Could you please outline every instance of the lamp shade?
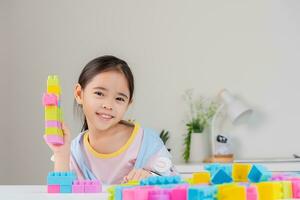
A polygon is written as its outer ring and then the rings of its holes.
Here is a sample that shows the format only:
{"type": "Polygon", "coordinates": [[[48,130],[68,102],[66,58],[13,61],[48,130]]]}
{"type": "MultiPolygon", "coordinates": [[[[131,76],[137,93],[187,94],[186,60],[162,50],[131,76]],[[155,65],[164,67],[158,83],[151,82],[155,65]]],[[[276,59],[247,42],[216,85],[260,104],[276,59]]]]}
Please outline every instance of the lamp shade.
{"type": "Polygon", "coordinates": [[[251,112],[252,114],[252,109],[251,109],[244,104],[233,96],[231,94],[228,90],[224,89],[220,92],[220,96],[223,101],[227,107],[227,114],[233,124],[235,124],[241,119],[250,116],[251,112]]]}

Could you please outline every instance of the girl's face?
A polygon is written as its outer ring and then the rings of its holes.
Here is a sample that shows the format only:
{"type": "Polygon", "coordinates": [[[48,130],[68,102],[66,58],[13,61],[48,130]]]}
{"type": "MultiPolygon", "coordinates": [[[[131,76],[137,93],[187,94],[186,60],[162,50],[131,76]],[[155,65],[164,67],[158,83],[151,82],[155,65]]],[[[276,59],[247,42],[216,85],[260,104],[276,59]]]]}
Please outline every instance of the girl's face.
{"type": "Polygon", "coordinates": [[[83,111],[86,117],[89,129],[93,128],[97,130],[105,130],[117,124],[123,117],[128,108],[128,107],[131,102],[129,102],[130,94],[127,80],[121,72],[113,71],[102,72],[95,76],[86,86],[83,91],[83,89],[78,83],[75,88],[75,96],[77,103],[82,105],[83,111]]]}

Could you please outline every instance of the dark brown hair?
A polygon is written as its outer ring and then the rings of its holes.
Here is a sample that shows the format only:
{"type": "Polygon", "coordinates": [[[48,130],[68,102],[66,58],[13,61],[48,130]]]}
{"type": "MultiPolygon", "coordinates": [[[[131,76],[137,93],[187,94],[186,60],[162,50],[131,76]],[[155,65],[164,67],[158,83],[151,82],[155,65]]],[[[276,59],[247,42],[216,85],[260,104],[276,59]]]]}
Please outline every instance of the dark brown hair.
{"type": "MultiPolygon", "coordinates": [[[[127,80],[130,94],[129,98],[129,102],[131,101],[133,96],[134,90],[134,78],[132,73],[131,70],[128,65],[125,61],[118,58],[110,55],[105,55],[107,56],[102,56],[94,59],[89,62],[83,69],[79,77],[78,82],[83,90],[87,85],[94,77],[100,73],[109,71],[113,71],[113,70],[121,72],[125,77],[127,80]]],[[[83,121],[83,125],[81,131],[84,131],[88,129],[88,126],[86,118],[82,110],[82,106],[77,104],[77,103],[74,99],[74,108],[75,112],[80,110],[80,114],[82,117],[83,121]]]]}

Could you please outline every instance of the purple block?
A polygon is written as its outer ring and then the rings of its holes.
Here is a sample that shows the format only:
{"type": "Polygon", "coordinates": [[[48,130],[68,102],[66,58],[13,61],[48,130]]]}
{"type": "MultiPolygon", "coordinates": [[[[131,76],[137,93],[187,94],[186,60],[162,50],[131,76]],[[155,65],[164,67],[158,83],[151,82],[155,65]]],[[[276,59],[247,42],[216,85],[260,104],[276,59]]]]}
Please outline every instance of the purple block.
{"type": "Polygon", "coordinates": [[[50,193],[60,193],[60,185],[47,185],[47,192],[50,193]]]}
{"type": "Polygon", "coordinates": [[[63,137],[55,135],[45,135],[45,139],[47,143],[58,145],[60,145],[64,144],[63,137]]]}
{"type": "Polygon", "coordinates": [[[73,182],[72,189],[72,193],[84,193],[84,185],[81,181],[77,180],[73,182]]]}
{"type": "Polygon", "coordinates": [[[100,193],[102,190],[100,182],[97,180],[86,180],[85,183],[84,187],[85,193],[100,193]]]}
{"type": "Polygon", "coordinates": [[[62,126],[60,121],[56,121],[50,120],[45,122],[45,127],[47,128],[52,127],[56,127],[60,129],[62,129],[62,126]]]}

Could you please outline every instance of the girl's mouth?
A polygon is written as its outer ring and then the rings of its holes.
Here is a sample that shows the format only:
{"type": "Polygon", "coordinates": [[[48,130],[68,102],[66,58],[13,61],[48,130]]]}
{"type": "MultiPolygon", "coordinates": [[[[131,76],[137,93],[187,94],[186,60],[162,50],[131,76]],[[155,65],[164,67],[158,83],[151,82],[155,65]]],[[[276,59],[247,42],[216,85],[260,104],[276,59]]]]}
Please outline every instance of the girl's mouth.
{"type": "Polygon", "coordinates": [[[112,119],[113,118],[115,117],[109,114],[103,113],[96,113],[99,118],[103,120],[108,121],[112,119]]]}

